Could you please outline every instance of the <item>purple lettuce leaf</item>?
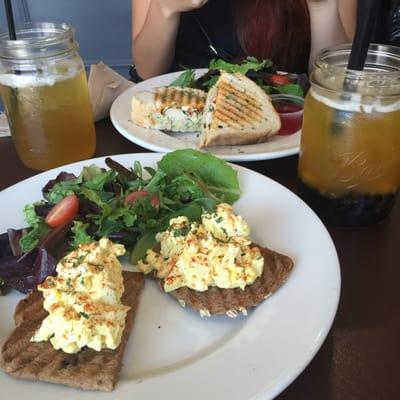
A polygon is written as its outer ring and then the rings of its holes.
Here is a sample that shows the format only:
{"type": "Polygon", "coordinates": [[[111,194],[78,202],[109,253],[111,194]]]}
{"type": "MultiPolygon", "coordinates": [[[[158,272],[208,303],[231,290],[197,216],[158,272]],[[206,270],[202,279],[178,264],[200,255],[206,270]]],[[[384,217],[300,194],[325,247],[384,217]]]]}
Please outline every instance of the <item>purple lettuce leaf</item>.
{"type": "Polygon", "coordinates": [[[21,256],[7,255],[0,259],[0,278],[8,288],[13,288],[22,292],[27,293],[35,289],[37,285],[43,282],[48,275],[55,275],[57,262],[66,252],[68,248],[70,230],[72,223],[69,222],[56,229],[52,230],[45,238],[43,238],[37,247],[26,253],[21,256]]]}

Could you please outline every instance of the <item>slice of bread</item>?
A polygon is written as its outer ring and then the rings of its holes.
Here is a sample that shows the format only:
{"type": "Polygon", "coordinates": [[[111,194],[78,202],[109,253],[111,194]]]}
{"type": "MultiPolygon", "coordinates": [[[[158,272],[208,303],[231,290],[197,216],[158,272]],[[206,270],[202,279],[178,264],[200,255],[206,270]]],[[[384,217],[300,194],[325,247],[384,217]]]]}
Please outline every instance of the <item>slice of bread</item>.
{"type": "Polygon", "coordinates": [[[76,354],[67,354],[60,350],[55,350],[49,342],[30,342],[31,338],[43,320],[47,316],[47,312],[43,307],[43,296],[37,289],[18,303],[14,315],[16,327],[2,347],[0,361],[0,367],[14,377],[51,382],[88,390],[95,390],[110,391],[114,389],[121,366],[123,354],[135,316],[139,300],[139,296],[144,284],[144,274],[124,271],[123,275],[125,289],[121,300],[123,304],[131,307],[126,316],[126,323],[121,342],[117,349],[113,350],[105,349],[99,352],[86,347],[76,354]]]}
{"type": "Polygon", "coordinates": [[[268,95],[253,81],[240,73],[231,74],[222,71],[219,79],[209,92],[207,97],[202,126],[202,132],[200,138],[200,147],[206,147],[218,145],[229,145],[252,144],[264,141],[269,137],[277,133],[281,126],[280,117],[274,108],[268,95]]]}
{"type": "MultiPolygon", "coordinates": [[[[228,289],[224,289],[216,287],[211,287],[207,290],[202,292],[196,291],[187,287],[182,287],[169,293],[178,300],[182,306],[188,306],[198,311],[201,316],[206,316],[226,314],[228,316],[233,318],[241,314],[246,315],[249,310],[263,301],[282,285],[288,278],[294,266],[294,264],[291,258],[264,247],[256,246],[260,248],[261,253],[264,258],[264,267],[262,275],[251,285],[247,285],[244,289],[238,288],[228,289]]],[[[161,281],[161,287],[163,287],[163,281],[161,281]]]]}
{"type": "Polygon", "coordinates": [[[170,87],[159,87],[149,91],[139,92],[134,95],[131,101],[131,121],[140,126],[151,129],[156,129],[180,132],[200,131],[202,117],[206,99],[206,93],[202,90],[190,88],[170,87]]]}

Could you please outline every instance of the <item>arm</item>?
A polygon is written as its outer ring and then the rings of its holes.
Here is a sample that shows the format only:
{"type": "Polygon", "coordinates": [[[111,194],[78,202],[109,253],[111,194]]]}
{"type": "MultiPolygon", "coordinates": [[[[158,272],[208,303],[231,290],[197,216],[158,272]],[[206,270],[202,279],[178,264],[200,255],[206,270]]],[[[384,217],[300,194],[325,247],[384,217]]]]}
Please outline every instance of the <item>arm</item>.
{"type": "Polygon", "coordinates": [[[357,5],[357,0],[338,0],[339,13],[344,31],[348,40],[352,41],[354,36],[356,27],[357,5]]]}
{"type": "Polygon", "coordinates": [[[132,54],[138,74],[144,79],[164,73],[168,70],[172,63],[174,57],[177,32],[178,30],[181,12],[188,11],[192,9],[201,7],[208,0],[132,0],[132,54]]]}
{"type": "Polygon", "coordinates": [[[313,69],[314,60],[317,53],[324,48],[329,47],[334,45],[351,41],[354,35],[356,23],[357,0],[308,0],[308,5],[310,14],[311,32],[311,50],[309,68],[313,69]]]}

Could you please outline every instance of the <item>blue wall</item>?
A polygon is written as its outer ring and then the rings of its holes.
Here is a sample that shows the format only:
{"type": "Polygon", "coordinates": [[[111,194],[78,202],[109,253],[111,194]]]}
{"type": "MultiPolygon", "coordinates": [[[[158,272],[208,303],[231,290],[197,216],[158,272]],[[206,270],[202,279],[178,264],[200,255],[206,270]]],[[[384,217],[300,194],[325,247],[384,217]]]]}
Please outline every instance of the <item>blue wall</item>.
{"type": "MultiPolygon", "coordinates": [[[[131,61],[131,7],[130,0],[12,0],[13,8],[16,22],[40,22],[44,21],[57,22],[66,22],[75,27],[77,39],[80,45],[80,53],[87,67],[91,64],[102,61],[123,75],[128,77],[128,72],[131,61]]],[[[0,25],[1,31],[7,30],[6,20],[3,1],[0,1],[0,25]]]]}

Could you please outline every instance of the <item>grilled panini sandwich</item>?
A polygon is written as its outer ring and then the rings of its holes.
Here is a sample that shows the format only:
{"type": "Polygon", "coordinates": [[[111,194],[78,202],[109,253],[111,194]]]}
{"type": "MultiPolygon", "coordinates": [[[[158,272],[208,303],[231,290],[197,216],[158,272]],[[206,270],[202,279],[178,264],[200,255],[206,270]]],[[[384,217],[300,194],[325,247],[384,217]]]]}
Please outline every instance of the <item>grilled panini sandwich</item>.
{"type": "Polygon", "coordinates": [[[200,130],[201,124],[206,98],[206,93],[202,90],[190,88],[170,87],[161,87],[148,91],[139,92],[135,94],[131,102],[131,121],[142,127],[153,129],[165,130],[177,132],[191,132],[200,130]]]}
{"type": "Polygon", "coordinates": [[[55,350],[49,341],[41,342],[32,342],[31,338],[48,314],[43,307],[43,295],[37,290],[31,293],[17,305],[14,316],[16,327],[3,346],[0,359],[0,366],[13,377],[57,383],[73,387],[90,390],[110,391],[114,388],[121,365],[124,349],[128,339],[139,301],[139,295],[144,283],[143,274],[123,271],[123,276],[125,289],[121,301],[130,308],[126,316],[125,327],[120,345],[114,350],[105,349],[98,351],[85,347],[76,354],[69,354],[59,350],[55,350]]]}
{"type": "MultiPolygon", "coordinates": [[[[276,290],[287,280],[294,265],[291,258],[271,250],[267,248],[259,247],[261,253],[264,258],[264,266],[262,275],[251,285],[247,285],[244,289],[238,288],[233,288],[225,289],[214,286],[203,292],[193,290],[187,287],[182,287],[169,293],[178,300],[183,307],[188,306],[198,311],[201,316],[222,315],[224,314],[232,318],[236,317],[240,314],[247,315],[247,311],[256,306],[268,297],[276,290]]],[[[163,288],[163,283],[161,280],[161,285],[163,288]]]]}
{"type": "Polygon", "coordinates": [[[210,90],[208,94],[205,109],[202,126],[202,131],[200,139],[200,147],[206,147],[218,145],[227,145],[250,144],[261,142],[278,132],[281,126],[279,115],[275,110],[268,95],[254,82],[241,73],[236,73],[232,74],[221,71],[221,75],[217,82],[210,90]]]}

